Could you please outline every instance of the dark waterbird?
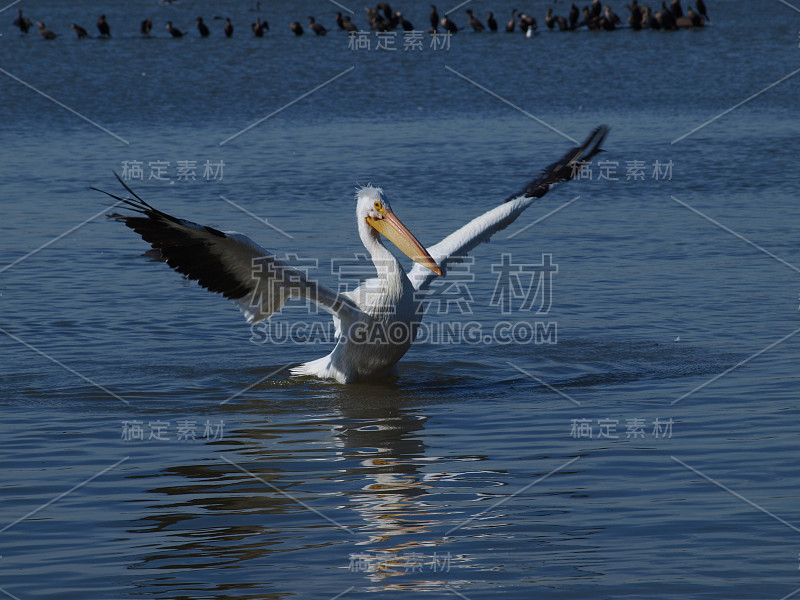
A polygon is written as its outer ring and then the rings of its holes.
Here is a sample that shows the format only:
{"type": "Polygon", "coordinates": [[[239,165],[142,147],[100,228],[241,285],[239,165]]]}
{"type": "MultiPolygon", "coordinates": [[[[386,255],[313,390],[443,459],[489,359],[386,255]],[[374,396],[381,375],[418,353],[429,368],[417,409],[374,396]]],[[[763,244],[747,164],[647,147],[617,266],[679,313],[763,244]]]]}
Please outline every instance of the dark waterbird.
{"type": "Polygon", "coordinates": [[[197,25],[198,30],[200,34],[200,36],[204,38],[210,36],[210,31],[208,27],[204,22],[203,18],[198,16],[196,19],[197,25]]]}
{"type": "Polygon", "coordinates": [[[304,29],[303,29],[301,24],[300,23],[295,21],[290,24],[290,28],[291,30],[295,35],[296,36],[300,36],[304,34],[304,29]]]}
{"type": "Polygon", "coordinates": [[[224,27],[224,31],[225,35],[227,38],[231,38],[233,34],[234,30],[234,28],[231,22],[231,18],[226,18],[226,23],[224,27]]]}
{"type": "Polygon", "coordinates": [[[590,11],[589,7],[584,7],[582,11],[583,20],[577,25],[578,29],[580,27],[586,26],[589,30],[594,31],[601,29],[600,17],[593,17],[590,11]]]}
{"type": "Polygon", "coordinates": [[[690,22],[693,27],[703,27],[705,24],[704,19],[690,7],[687,7],[687,16],[690,22]]]}
{"type": "Polygon", "coordinates": [[[403,17],[402,13],[398,11],[396,15],[398,22],[404,31],[413,31],[414,27],[412,23],[403,17]]]}
{"type": "Polygon", "coordinates": [[[27,34],[32,25],[32,23],[30,19],[24,17],[21,9],[17,9],[18,16],[13,23],[14,26],[20,29],[21,33],[27,34]]]}
{"type": "Polygon", "coordinates": [[[265,28],[265,24],[261,20],[259,16],[256,21],[256,22],[251,24],[251,27],[255,36],[258,37],[263,37],[265,28]]]}
{"type": "Polygon", "coordinates": [[[377,10],[383,13],[385,20],[394,26],[396,23],[395,18],[395,14],[392,10],[390,4],[386,2],[382,2],[376,6],[377,10]]]}
{"type": "Polygon", "coordinates": [[[545,19],[545,22],[549,29],[554,29],[555,25],[558,25],[559,31],[565,31],[569,29],[569,25],[566,18],[562,16],[552,14],[553,9],[550,7],[548,7],[545,19]]]}
{"type": "Polygon", "coordinates": [[[524,13],[519,15],[519,29],[529,37],[533,36],[537,32],[538,26],[536,19],[524,13]]]}
{"type": "Polygon", "coordinates": [[[376,9],[369,7],[365,7],[366,17],[367,22],[370,26],[370,29],[374,31],[388,31],[389,25],[376,9]]]}
{"type": "Polygon", "coordinates": [[[173,38],[180,38],[184,35],[183,34],[178,28],[174,27],[171,21],[167,21],[166,28],[173,38]]]}
{"type": "Polygon", "coordinates": [[[45,25],[42,21],[37,22],[38,32],[42,37],[44,39],[48,40],[52,40],[56,38],[58,34],[50,30],[46,29],[45,25]]]}
{"type": "Polygon", "coordinates": [[[659,30],[661,27],[659,19],[653,13],[651,7],[647,6],[643,9],[642,24],[642,28],[649,28],[655,30],[659,30]]]}
{"type": "Polygon", "coordinates": [[[456,24],[451,20],[447,14],[441,19],[441,24],[444,29],[449,33],[453,34],[458,32],[458,28],[456,24]]]}
{"type": "Polygon", "coordinates": [[[395,29],[401,25],[401,13],[398,11],[393,11],[388,3],[384,2],[377,5],[377,9],[383,12],[383,19],[390,31],[395,29]]]}
{"type": "Polygon", "coordinates": [[[704,1],[705,0],[696,0],[696,5],[697,11],[705,20],[710,21],[704,1]]]}
{"type": "Polygon", "coordinates": [[[353,24],[349,15],[345,15],[343,18],[343,29],[349,33],[347,34],[352,34],[358,32],[357,26],[354,23],[353,24]]]}
{"type": "Polygon", "coordinates": [[[493,12],[489,11],[487,15],[487,20],[486,18],[487,25],[490,31],[495,32],[498,30],[498,25],[493,13],[493,12]]]}
{"type": "Polygon", "coordinates": [[[88,37],[88,34],[86,30],[82,27],[74,23],[71,25],[71,29],[76,33],[78,39],[82,39],[88,37]]]}
{"type": "Polygon", "coordinates": [[[367,20],[370,25],[370,29],[374,31],[385,32],[391,31],[395,29],[399,21],[395,17],[391,19],[386,18],[382,13],[379,6],[377,9],[366,8],[367,16],[367,20]]]}
{"type": "Polygon", "coordinates": [[[510,19],[506,26],[505,31],[509,33],[513,33],[516,28],[516,9],[512,9],[510,19]]]}
{"type": "Polygon", "coordinates": [[[660,23],[661,28],[665,30],[673,30],[677,29],[676,21],[670,9],[665,5],[667,4],[662,0],[662,10],[660,13],[656,13],[656,17],[657,17],[660,23]]]}
{"type": "Polygon", "coordinates": [[[481,32],[486,28],[478,19],[474,17],[473,11],[471,9],[467,9],[466,12],[469,17],[468,21],[474,32],[481,32]]]}
{"type": "Polygon", "coordinates": [[[607,5],[604,9],[604,18],[607,23],[611,23],[611,26],[605,25],[603,26],[608,30],[613,30],[616,25],[621,25],[622,21],[620,17],[615,13],[611,9],[611,7],[607,5]]]}
{"type": "Polygon", "coordinates": [[[314,16],[309,16],[309,20],[308,25],[311,30],[318,36],[326,35],[327,31],[324,26],[316,22],[314,16]]]}
{"type": "Polygon", "coordinates": [[[643,21],[643,13],[641,8],[638,4],[638,0],[633,0],[632,4],[627,6],[627,8],[631,14],[628,18],[628,22],[633,30],[640,30],[644,26],[643,21]]]}
{"type": "Polygon", "coordinates": [[[110,27],[106,20],[106,16],[103,14],[98,18],[97,23],[97,27],[101,37],[107,38],[111,37],[110,31],[110,27]]]}
{"type": "Polygon", "coordinates": [[[435,5],[431,5],[432,9],[429,17],[429,21],[433,29],[437,29],[440,22],[439,14],[435,5]]]}
{"type": "Polygon", "coordinates": [[[578,25],[580,14],[578,7],[573,3],[571,6],[568,19],[569,21],[569,29],[574,30],[578,25]]]}
{"type": "Polygon", "coordinates": [[[140,32],[142,36],[146,37],[150,37],[150,33],[152,28],[152,21],[148,18],[141,22],[140,27],[140,32]]]}
{"type": "Polygon", "coordinates": [[[546,12],[545,21],[546,26],[550,29],[554,29],[556,22],[556,18],[553,14],[553,7],[548,7],[546,12]]]}

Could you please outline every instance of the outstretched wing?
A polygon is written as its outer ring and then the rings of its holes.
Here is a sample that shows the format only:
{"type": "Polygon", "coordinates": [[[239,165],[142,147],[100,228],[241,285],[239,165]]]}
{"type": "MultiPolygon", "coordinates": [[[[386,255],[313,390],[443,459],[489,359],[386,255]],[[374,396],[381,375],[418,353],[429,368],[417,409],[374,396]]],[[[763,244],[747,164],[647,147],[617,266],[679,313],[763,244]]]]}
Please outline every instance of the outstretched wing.
{"type": "MultiPolygon", "coordinates": [[[[428,248],[429,253],[441,268],[446,278],[448,266],[462,261],[469,251],[481,243],[488,241],[492,235],[508,226],[527,208],[546,193],[554,184],[574,178],[581,166],[601,151],[601,145],[610,130],[607,126],[600,126],[595,129],[581,145],[572,149],[545,169],[540,176],[534,179],[519,192],[507,198],[503,203],[474,219],[432,247],[428,248]]],[[[436,275],[421,265],[415,264],[409,273],[409,277],[416,290],[425,290],[436,275]]]]}
{"type": "Polygon", "coordinates": [[[304,273],[279,259],[244,235],[236,232],[226,232],[174,217],[153,207],[139,197],[117,176],[121,183],[134,198],[123,198],[96,188],[92,188],[125,203],[134,215],[113,214],[108,216],[123,222],[149,242],[160,258],[172,268],[205,288],[235,301],[251,324],[269,317],[280,309],[289,298],[306,298],[316,303],[325,310],[348,321],[355,318],[361,311],[352,300],[323,285],[308,279],[304,273]]]}

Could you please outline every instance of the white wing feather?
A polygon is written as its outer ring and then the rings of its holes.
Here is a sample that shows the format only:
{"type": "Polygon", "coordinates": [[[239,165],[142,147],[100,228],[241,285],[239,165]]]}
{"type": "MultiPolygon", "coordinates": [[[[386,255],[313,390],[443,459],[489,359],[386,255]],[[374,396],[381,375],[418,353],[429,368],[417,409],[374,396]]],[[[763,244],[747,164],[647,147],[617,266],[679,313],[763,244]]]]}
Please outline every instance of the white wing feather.
{"type": "MultiPolygon", "coordinates": [[[[601,151],[600,147],[609,130],[605,125],[595,129],[581,145],[571,149],[558,160],[547,167],[540,176],[532,180],[523,190],[511,196],[502,204],[474,219],[432,247],[428,248],[429,253],[441,268],[445,277],[449,266],[463,260],[467,253],[481,243],[489,241],[493,234],[505,228],[515,220],[521,213],[538,199],[545,195],[552,185],[573,178],[579,170],[579,166],[601,151]]],[[[436,275],[427,268],[415,262],[408,276],[416,290],[423,290],[427,288],[436,275]]]]}
{"type": "MultiPolygon", "coordinates": [[[[474,219],[448,236],[427,250],[443,271],[443,277],[447,275],[448,267],[463,260],[467,253],[480,244],[489,241],[492,235],[508,226],[529,206],[538,199],[521,197],[500,205],[493,209],[474,219]]],[[[415,262],[408,276],[416,290],[425,290],[437,275],[429,269],[415,262]]]]}

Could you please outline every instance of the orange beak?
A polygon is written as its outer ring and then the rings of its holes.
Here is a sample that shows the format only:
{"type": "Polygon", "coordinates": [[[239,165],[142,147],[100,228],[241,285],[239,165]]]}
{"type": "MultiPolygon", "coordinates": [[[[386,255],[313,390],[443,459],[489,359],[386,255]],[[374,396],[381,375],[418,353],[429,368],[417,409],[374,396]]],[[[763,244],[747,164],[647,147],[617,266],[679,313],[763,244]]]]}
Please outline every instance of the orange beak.
{"type": "Polygon", "coordinates": [[[400,249],[403,253],[416,262],[430,269],[441,277],[442,273],[440,268],[428,252],[416,238],[391,211],[386,211],[383,219],[375,219],[371,217],[366,217],[367,223],[388,239],[400,249]]]}

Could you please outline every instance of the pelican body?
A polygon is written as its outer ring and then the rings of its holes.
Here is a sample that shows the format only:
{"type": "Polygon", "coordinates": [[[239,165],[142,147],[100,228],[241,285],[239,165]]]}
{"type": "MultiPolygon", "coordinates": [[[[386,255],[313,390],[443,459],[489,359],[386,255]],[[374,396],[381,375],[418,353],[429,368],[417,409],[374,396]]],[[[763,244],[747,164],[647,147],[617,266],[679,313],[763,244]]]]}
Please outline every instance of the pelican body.
{"type": "Polygon", "coordinates": [[[332,378],[344,383],[397,375],[397,363],[413,344],[422,316],[422,305],[415,288],[401,264],[382,243],[381,233],[396,244],[405,254],[437,275],[441,275],[442,271],[422,245],[394,214],[382,189],[367,185],[356,192],[356,213],[360,239],[370,255],[377,272],[377,278],[368,280],[351,292],[340,294],[352,303],[333,317],[337,320],[338,341],[333,351],[323,358],[306,363],[291,370],[294,375],[311,375],[323,378],[332,378]]]}
{"type": "Polygon", "coordinates": [[[246,236],[236,232],[225,232],[172,216],[155,208],[136,195],[120,177],[116,176],[132,197],[123,198],[108,192],[103,192],[127,206],[134,214],[109,214],[142,236],[169,266],[213,292],[220,293],[237,304],[250,324],[267,319],[280,310],[289,298],[305,298],[333,315],[337,332],[336,345],[328,355],[292,368],[292,375],[310,376],[350,383],[397,375],[397,363],[413,344],[422,316],[420,292],[426,290],[437,276],[446,276],[448,267],[462,261],[468,252],[510,224],[553,185],[574,177],[580,165],[597,154],[609,128],[602,126],[594,130],[583,144],[572,149],[521,190],[427,249],[396,216],[384,191],[380,187],[366,186],[356,189],[356,221],[361,241],[371,256],[377,275],[350,292],[339,292],[307,277],[304,272],[281,260],[246,236]],[[408,273],[383,243],[384,237],[416,263],[408,273]]]}

